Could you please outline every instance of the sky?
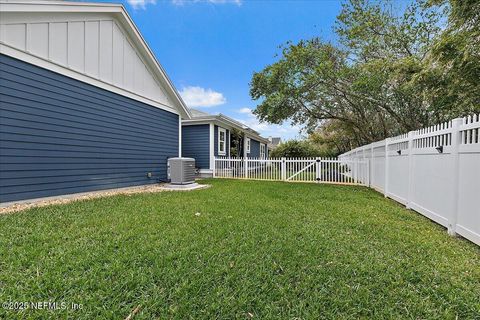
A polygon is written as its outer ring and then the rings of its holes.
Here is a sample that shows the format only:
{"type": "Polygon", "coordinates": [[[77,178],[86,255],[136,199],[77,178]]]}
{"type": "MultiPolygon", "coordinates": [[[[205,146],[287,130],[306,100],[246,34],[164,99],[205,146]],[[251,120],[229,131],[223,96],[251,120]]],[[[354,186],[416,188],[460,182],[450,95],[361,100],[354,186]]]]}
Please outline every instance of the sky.
{"type": "MultiPolygon", "coordinates": [[[[318,36],[326,40],[334,41],[335,37],[332,31],[335,19],[341,8],[341,1],[317,0],[303,1],[225,0],[124,0],[123,4],[188,106],[213,114],[222,113],[246,124],[264,136],[279,136],[286,140],[300,137],[300,127],[285,123],[281,125],[274,125],[259,122],[251,112],[259,102],[252,100],[249,94],[249,83],[254,72],[259,72],[266,66],[278,60],[279,46],[289,41],[293,42],[318,36]]],[[[102,0],[106,2],[120,2],[118,1],[102,0]]]]}

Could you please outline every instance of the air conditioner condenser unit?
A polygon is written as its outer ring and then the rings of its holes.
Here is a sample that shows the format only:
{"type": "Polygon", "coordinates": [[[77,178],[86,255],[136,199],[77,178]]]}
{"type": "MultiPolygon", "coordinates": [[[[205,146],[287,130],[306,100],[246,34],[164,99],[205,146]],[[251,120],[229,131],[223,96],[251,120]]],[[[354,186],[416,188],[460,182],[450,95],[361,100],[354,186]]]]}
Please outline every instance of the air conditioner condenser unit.
{"type": "Polygon", "coordinates": [[[195,183],[195,158],[176,157],[168,159],[167,170],[168,179],[170,180],[171,184],[178,185],[183,185],[188,184],[195,183]]]}

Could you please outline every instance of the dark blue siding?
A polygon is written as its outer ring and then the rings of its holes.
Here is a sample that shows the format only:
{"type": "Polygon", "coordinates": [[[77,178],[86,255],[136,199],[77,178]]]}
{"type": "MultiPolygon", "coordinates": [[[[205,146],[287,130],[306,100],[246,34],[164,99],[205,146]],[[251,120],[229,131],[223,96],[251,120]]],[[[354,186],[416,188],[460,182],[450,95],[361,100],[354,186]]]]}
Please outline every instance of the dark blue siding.
{"type": "MultiPolygon", "coordinates": [[[[218,126],[215,125],[214,128],[214,154],[215,156],[219,156],[218,136],[218,126]]],[[[224,129],[226,130],[226,155],[224,156],[229,156],[230,154],[230,150],[229,131],[228,129],[224,129]]]]}
{"type": "Polygon", "coordinates": [[[203,169],[209,169],[209,139],[210,129],[208,124],[201,125],[191,125],[182,127],[182,156],[195,158],[196,162],[196,167],[203,169]]]}
{"type": "Polygon", "coordinates": [[[251,140],[250,145],[250,154],[249,152],[248,156],[251,157],[255,158],[260,157],[260,142],[256,140],[252,139],[249,140],[251,140]]]}
{"type": "Polygon", "coordinates": [[[166,179],[166,159],[178,155],[178,115],[151,106],[73,79],[0,54],[0,202],[96,190],[154,183],[166,179]],[[147,172],[152,172],[153,179],[147,178],[147,172]]]}

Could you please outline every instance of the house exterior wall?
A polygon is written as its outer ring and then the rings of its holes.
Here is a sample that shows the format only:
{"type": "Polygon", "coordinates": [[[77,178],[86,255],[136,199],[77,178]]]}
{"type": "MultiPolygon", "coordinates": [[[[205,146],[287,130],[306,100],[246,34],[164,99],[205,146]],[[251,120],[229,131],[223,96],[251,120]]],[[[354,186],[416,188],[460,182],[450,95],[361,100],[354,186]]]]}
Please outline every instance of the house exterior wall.
{"type": "MultiPolygon", "coordinates": [[[[218,130],[219,126],[215,125],[214,128],[214,156],[219,156],[218,136],[218,130]]],[[[230,156],[230,132],[229,130],[224,128],[226,131],[226,154],[221,156],[230,156]]]]}
{"type": "Polygon", "coordinates": [[[247,154],[248,157],[256,158],[260,157],[260,142],[251,138],[250,139],[251,143],[250,148],[250,153],[247,154]]]}
{"type": "Polygon", "coordinates": [[[174,99],[165,89],[167,84],[155,76],[153,69],[148,63],[146,59],[134,44],[134,39],[128,32],[124,25],[108,13],[47,12],[40,14],[23,14],[3,12],[0,20],[1,28],[6,32],[0,32],[0,41],[26,54],[32,54],[54,64],[98,80],[103,83],[111,85],[125,93],[131,93],[136,96],[145,98],[163,107],[172,106],[174,99]]]}
{"type": "Polygon", "coordinates": [[[0,202],[10,201],[72,193],[155,183],[159,180],[166,180],[166,170],[167,158],[178,156],[179,136],[179,116],[175,114],[126,97],[4,55],[0,55],[0,167],[0,202]],[[151,171],[152,179],[146,176],[151,171]]]}
{"type": "Polygon", "coordinates": [[[209,169],[210,163],[209,145],[210,133],[209,124],[202,124],[200,125],[190,125],[182,127],[182,156],[187,157],[195,158],[196,162],[196,167],[202,169],[209,169]]]}

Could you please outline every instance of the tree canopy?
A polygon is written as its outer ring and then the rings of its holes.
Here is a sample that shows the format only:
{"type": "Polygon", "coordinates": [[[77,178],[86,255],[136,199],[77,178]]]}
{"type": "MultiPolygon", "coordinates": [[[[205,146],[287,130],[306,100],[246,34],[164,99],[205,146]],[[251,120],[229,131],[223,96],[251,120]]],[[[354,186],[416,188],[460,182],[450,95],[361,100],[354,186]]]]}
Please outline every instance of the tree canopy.
{"type": "Polygon", "coordinates": [[[322,144],[326,144],[339,153],[354,147],[460,116],[468,113],[480,111],[480,76],[479,15],[480,9],[478,1],[442,0],[418,0],[398,8],[399,4],[388,1],[350,0],[344,3],[335,25],[334,30],[339,39],[337,45],[318,38],[309,39],[283,45],[280,60],[253,74],[250,86],[250,95],[259,102],[254,112],[260,120],[275,124],[279,124],[286,120],[303,125],[306,131],[313,135],[312,139],[322,144]]]}
{"type": "Polygon", "coordinates": [[[318,147],[307,140],[289,140],[279,145],[271,151],[269,156],[273,158],[288,157],[317,157],[326,156],[321,150],[317,148],[318,147]]]}

